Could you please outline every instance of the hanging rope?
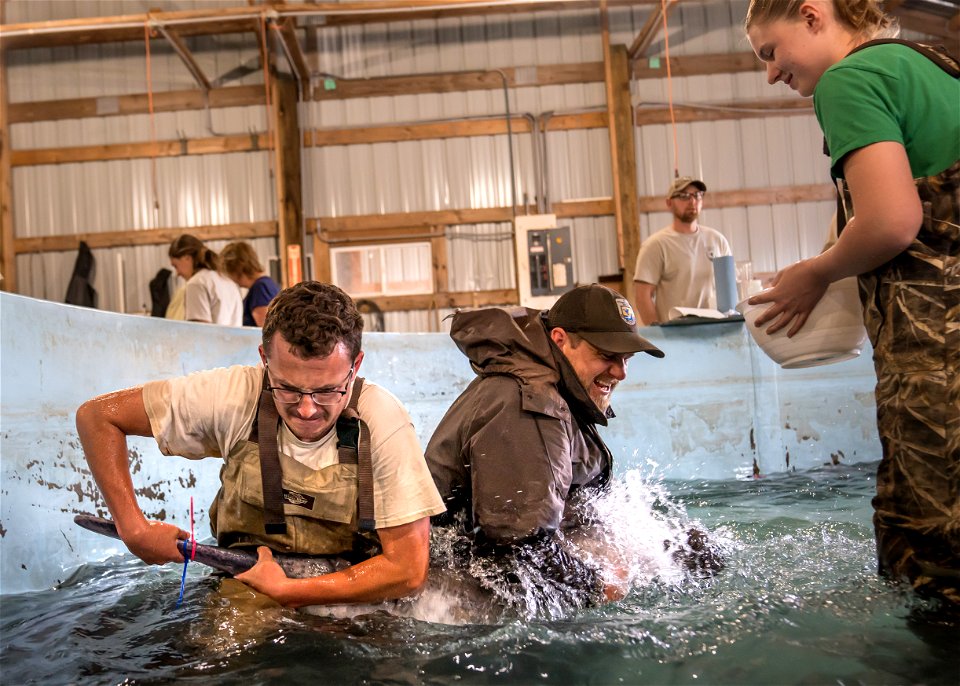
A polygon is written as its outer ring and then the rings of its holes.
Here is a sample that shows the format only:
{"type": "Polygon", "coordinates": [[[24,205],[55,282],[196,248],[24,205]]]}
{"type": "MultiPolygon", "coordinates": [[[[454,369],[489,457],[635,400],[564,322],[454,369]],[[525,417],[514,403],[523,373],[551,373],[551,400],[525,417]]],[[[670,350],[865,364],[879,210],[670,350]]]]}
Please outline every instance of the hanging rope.
{"type": "Polygon", "coordinates": [[[150,19],[149,14],[144,23],[144,31],[146,62],[146,74],[151,143],[151,187],[155,220],[155,227],[159,226],[159,206],[156,163],[157,147],[157,142],[152,82],[152,70],[150,40],[151,36],[150,19]]]}
{"type": "Polygon", "coordinates": [[[663,28],[665,47],[665,56],[667,71],[667,81],[668,103],[671,121],[673,145],[674,151],[674,172],[675,178],[679,177],[678,160],[679,154],[677,130],[673,99],[672,76],[671,69],[667,15],[667,5],[676,0],[661,0],[661,9],[663,28]]]}
{"type": "MultiPolygon", "coordinates": [[[[260,26],[262,46],[262,54],[261,59],[263,67],[264,77],[266,112],[267,145],[269,149],[273,149],[274,143],[272,120],[272,104],[268,45],[267,18],[265,13],[261,13],[260,20],[260,26]]],[[[273,159],[270,155],[270,165],[272,170],[273,164],[273,159]]]]}

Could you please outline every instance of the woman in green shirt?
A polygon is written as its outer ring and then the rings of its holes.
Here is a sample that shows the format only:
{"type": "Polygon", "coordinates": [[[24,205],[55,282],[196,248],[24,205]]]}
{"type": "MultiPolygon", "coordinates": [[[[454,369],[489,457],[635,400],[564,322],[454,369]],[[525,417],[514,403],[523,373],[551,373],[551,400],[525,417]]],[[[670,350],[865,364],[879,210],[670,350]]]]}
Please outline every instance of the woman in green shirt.
{"type": "Polygon", "coordinates": [[[901,42],[865,43],[897,33],[895,25],[874,0],[751,0],[745,27],[753,49],[766,66],[769,83],[782,82],[803,96],[811,96],[831,159],[832,174],[845,199],[847,221],[834,245],[820,254],[779,271],[769,292],[751,298],[752,303],[772,303],[756,322],[772,333],[787,326],[789,336],[799,331],[831,282],[853,275],[859,276],[865,321],[874,349],[878,426],[883,451],[873,503],[880,573],[910,580],[917,590],[960,603],[960,199],[960,85],[950,63],[901,42]]]}

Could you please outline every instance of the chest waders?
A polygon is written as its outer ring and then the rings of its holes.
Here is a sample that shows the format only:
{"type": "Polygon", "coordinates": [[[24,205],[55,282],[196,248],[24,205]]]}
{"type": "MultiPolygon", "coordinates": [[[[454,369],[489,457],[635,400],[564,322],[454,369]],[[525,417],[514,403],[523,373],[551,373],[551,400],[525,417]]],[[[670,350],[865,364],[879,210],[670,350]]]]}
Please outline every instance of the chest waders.
{"type": "MultiPolygon", "coordinates": [[[[875,393],[878,429],[883,452],[877,475],[877,494],[873,501],[879,572],[889,577],[908,580],[917,591],[960,604],[960,159],[937,175],[915,180],[923,211],[923,222],[912,245],[888,262],[858,277],[864,320],[873,347],[877,382],[875,393]]],[[[929,47],[897,39],[866,42],[860,49],[881,43],[901,43],[921,53],[954,78],[960,78],[960,68],[954,58],[929,47]]],[[[838,178],[838,230],[852,214],[851,197],[844,181],[838,178]]]]}
{"type": "Polygon", "coordinates": [[[356,378],[349,402],[337,420],[337,462],[315,471],[280,453],[277,443],[280,418],[265,376],[250,436],[225,461],[221,474],[221,489],[210,511],[214,533],[220,546],[248,548],[263,544],[279,552],[339,556],[357,563],[380,552],[374,516],[373,473],[369,428],[356,411],[364,379],[356,378]],[[290,472],[284,475],[283,463],[290,472]]]}

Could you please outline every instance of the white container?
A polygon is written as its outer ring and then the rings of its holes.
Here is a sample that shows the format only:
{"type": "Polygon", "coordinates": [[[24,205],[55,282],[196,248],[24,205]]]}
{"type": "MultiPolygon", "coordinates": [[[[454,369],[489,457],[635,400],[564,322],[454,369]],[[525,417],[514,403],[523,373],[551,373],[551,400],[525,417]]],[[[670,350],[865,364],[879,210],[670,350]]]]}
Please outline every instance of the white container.
{"type": "Polygon", "coordinates": [[[803,328],[791,338],[786,337],[789,325],[770,335],[765,332],[773,323],[768,321],[763,327],[757,327],[754,322],[771,304],[749,305],[746,299],[737,304],[737,309],[744,317],[748,331],[759,346],[769,357],[786,369],[803,368],[843,361],[859,356],[867,337],[863,321],[856,276],[833,282],[812,311],[803,328]]]}

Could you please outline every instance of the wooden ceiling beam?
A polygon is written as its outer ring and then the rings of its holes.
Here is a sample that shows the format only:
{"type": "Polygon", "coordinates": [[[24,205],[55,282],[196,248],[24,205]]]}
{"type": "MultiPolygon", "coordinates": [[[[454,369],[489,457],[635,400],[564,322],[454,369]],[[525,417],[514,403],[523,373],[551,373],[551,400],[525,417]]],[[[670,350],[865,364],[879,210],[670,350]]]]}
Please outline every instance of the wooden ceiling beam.
{"type": "MultiPolygon", "coordinates": [[[[593,10],[597,7],[596,0],[356,0],[344,2],[283,3],[220,9],[161,12],[0,25],[0,49],[9,50],[42,47],[54,47],[143,40],[143,24],[150,23],[175,28],[181,36],[210,35],[257,31],[257,23],[266,18],[277,20],[287,17],[316,18],[322,26],[334,26],[470,16],[551,11],[593,10]]],[[[607,0],[610,6],[633,6],[658,4],[661,0],[607,0]]]]}
{"type": "MultiPolygon", "coordinates": [[[[427,0],[392,3],[379,3],[374,0],[369,2],[343,3],[357,6],[363,14],[330,14],[325,17],[325,25],[332,26],[351,24],[436,19],[487,15],[587,10],[596,11],[598,7],[597,0],[427,0]],[[375,6],[380,5],[400,5],[386,11],[374,11],[375,6]]],[[[607,0],[608,7],[623,7],[659,4],[661,0],[607,0]]]]}
{"type": "MultiPolygon", "coordinates": [[[[81,46],[121,42],[143,42],[144,25],[170,13],[156,13],[148,15],[128,15],[90,19],[67,20],[21,24],[0,25],[0,48],[4,51],[32,48],[50,48],[70,46],[81,46]],[[94,22],[106,22],[101,26],[94,22]]],[[[164,23],[165,26],[175,26],[181,36],[220,35],[253,32],[257,26],[256,19],[243,18],[239,19],[224,18],[218,21],[213,20],[203,23],[164,23]]]]}
{"type": "MultiPolygon", "coordinates": [[[[748,119],[778,116],[809,115],[813,114],[813,104],[810,98],[781,98],[766,100],[729,102],[725,103],[674,104],[674,120],[679,123],[688,122],[714,121],[736,119],[748,119]]],[[[635,108],[635,124],[639,126],[668,123],[672,120],[668,107],[659,106],[653,107],[641,105],[635,108]]]]}
{"type": "MultiPolygon", "coordinates": [[[[688,76],[761,71],[765,68],[753,52],[740,52],[738,53],[728,53],[697,55],[671,56],[669,61],[671,74],[673,78],[688,76]]],[[[667,60],[662,58],[653,64],[643,59],[637,59],[632,64],[633,77],[638,79],[663,78],[667,77],[667,60]]]]}
{"type": "MultiPolygon", "coordinates": [[[[22,123],[105,116],[142,114],[149,112],[148,93],[135,94],[14,103],[9,105],[10,123],[22,123]]],[[[153,107],[155,112],[165,112],[202,109],[208,106],[213,108],[264,105],[265,97],[263,85],[214,88],[206,94],[200,90],[161,91],[153,93],[153,107]]]]}
{"type": "Polygon", "coordinates": [[[218,225],[98,232],[86,232],[14,239],[13,243],[17,254],[66,251],[76,251],[81,240],[85,242],[93,249],[149,245],[168,245],[180,235],[187,232],[203,240],[248,239],[277,236],[277,221],[263,221],[218,225]]]}
{"type": "MultiPolygon", "coordinates": [[[[337,99],[501,89],[502,81],[496,71],[465,72],[396,76],[379,78],[334,80],[332,90],[325,85],[314,88],[310,97],[316,100],[337,99]]],[[[148,111],[147,94],[129,94],[117,96],[13,103],[9,105],[10,124],[101,116],[141,114],[148,111]]],[[[207,102],[202,91],[182,90],[153,93],[154,111],[172,111],[191,109],[261,105],[264,101],[264,88],[259,85],[212,88],[207,102]]],[[[508,67],[500,70],[506,75],[510,87],[533,87],[598,82],[604,81],[603,62],[538,65],[531,79],[518,77],[519,68],[508,67]]],[[[674,76],[685,76],[761,70],[761,65],[752,53],[738,53],[731,55],[690,55],[670,58],[674,76]]],[[[632,67],[634,78],[657,78],[665,74],[665,66],[651,67],[639,60],[632,67]]]]}

